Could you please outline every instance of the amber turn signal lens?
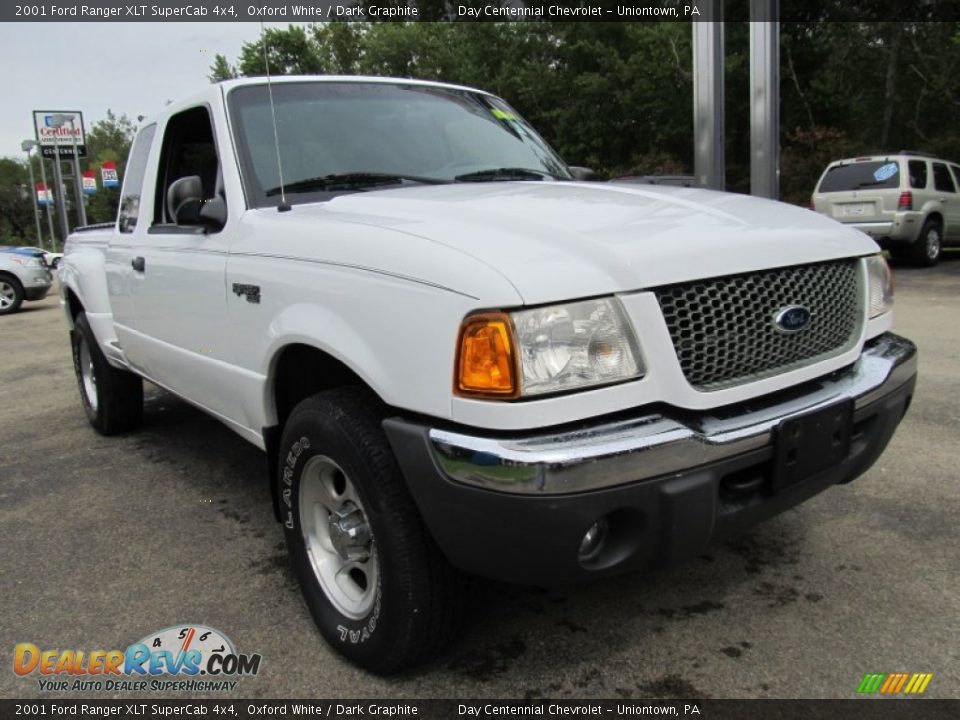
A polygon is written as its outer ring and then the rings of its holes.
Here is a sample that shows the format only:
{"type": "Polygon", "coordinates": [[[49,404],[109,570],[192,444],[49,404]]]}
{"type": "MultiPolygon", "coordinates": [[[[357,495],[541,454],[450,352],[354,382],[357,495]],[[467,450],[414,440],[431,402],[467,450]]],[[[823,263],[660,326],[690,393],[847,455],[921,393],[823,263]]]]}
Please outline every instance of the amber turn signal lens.
{"type": "Polygon", "coordinates": [[[461,326],[456,384],[458,392],[465,395],[505,398],[517,397],[516,371],[516,363],[512,337],[512,323],[505,313],[488,313],[467,318],[461,326]]]}

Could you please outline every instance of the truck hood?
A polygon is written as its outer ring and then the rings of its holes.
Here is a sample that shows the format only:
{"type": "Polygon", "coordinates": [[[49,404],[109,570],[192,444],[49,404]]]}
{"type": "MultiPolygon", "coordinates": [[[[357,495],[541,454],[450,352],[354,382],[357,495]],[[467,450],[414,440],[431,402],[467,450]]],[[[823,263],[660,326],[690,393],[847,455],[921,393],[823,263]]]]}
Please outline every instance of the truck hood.
{"type": "MultiPolygon", "coordinates": [[[[421,186],[343,195],[322,204],[297,206],[291,215],[319,214],[328,220],[372,226],[416,236],[457,251],[456,257],[469,256],[503,274],[527,304],[637,290],[696,279],[874,253],[879,247],[868,237],[819,214],[790,205],[743,195],[687,188],[563,182],[501,182],[421,186]]],[[[442,268],[430,267],[430,254],[423,255],[423,276],[433,278],[442,268]]]]}

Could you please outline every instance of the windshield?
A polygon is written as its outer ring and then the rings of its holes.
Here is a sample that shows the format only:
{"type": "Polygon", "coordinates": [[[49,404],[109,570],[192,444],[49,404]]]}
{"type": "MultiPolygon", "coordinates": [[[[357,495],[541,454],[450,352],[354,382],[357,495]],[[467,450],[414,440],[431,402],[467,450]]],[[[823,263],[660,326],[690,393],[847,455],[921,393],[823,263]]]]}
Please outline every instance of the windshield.
{"type": "MultiPolygon", "coordinates": [[[[535,131],[505,102],[478,92],[398,83],[332,82],[275,83],[273,91],[283,177],[288,202],[292,204],[327,199],[338,194],[409,184],[464,181],[570,179],[566,166],[535,131]]],[[[280,186],[267,85],[238,87],[229,94],[229,104],[248,200],[255,207],[276,205],[280,186]]]]}
{"type": "Polygon", "coordinates": [[[893,160],[856,162],[850,164],[840,165],[830,168],[824,177],[820,185],[819,192],[823,193],[864,189],[883,189],[898,188],[900,184],[900,171],[898,162],[893,160]]]}

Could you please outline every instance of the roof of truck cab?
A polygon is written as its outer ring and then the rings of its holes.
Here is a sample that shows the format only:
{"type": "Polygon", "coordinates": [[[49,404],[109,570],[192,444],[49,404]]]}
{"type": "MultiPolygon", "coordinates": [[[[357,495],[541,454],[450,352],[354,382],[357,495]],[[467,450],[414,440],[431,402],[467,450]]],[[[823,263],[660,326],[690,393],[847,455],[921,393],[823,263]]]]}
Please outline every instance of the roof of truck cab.
{"type": "MultiPolygon", "coordinates": [[[[381,76],[341,75],[285,75],[271,77],[270,82],[276,85],[290,83],[312,82],[390,84],[402,84],[415,86],[434,87],[473,92],[490,95],[487,91],[467,86],[424,80],[381,76]]],[[[168,103],[162,110],[143,118],[140,123],[140,127],[156,122],[161,118],[195,105],[216,101],[232,90],[239,87],[267,85],[268,80],[266,76],[258,76],[221,81],[210,84],[201,91],[168,103]]]]}
{"type": "MultiPolygon", "coordinates": [[[[365,83],[404,84],[420,86],[438,87],[489,94],[485,91],[472,87],[426,80],[380,76],[344,75],[286,75],[282,76],[275,76],[270,79],[273,84],[296,82],[348,82],[365,83]]],[[[222,81],[218,84],[226,92],[236,87],[267,84],[266,76],[258,76],[222,81]]]]}

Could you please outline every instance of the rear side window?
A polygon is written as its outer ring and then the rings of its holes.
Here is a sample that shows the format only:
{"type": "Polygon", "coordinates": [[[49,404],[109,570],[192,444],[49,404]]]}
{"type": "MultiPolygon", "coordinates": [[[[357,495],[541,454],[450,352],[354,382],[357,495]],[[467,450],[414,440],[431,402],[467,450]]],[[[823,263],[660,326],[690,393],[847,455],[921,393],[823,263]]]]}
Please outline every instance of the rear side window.
{"type": "Polygon", "coordinates": [[[909,163],[909,175],[910,187],[918,189],[924,189],[927,185],[928,177],[927,162],[920,160],[911,160],[909,163]]]}
{"type": "Polygon", "coordinates": [[[951,164],[950,168],[953,174],[955,183],[960,184],[960,166],[955,165],[951,164]]]}
{"type": "Polygon", "coordinates": [[[829,169],[820,184],[819,192],[823,193],[849,191],[864,189],[889,189],[900,188],[900,170],[899,163],[895,161],[868,161],[836,166],[829,169]]]}
{"type": "Polygon", "coordinates": [[[126,168],[121,197],[118,218],[119,231],[123,233],[133,233],[137,223],[148,156],[156,128],[154,123],[141,129],[134,142],[126,168]]]}
{"type": "Polygon", "coordinates": [[[934,186],[937,191],[955,193],[956,189],[954,182],[946,165],[942,163],[933,163],[933,170],[934,186]]]}

